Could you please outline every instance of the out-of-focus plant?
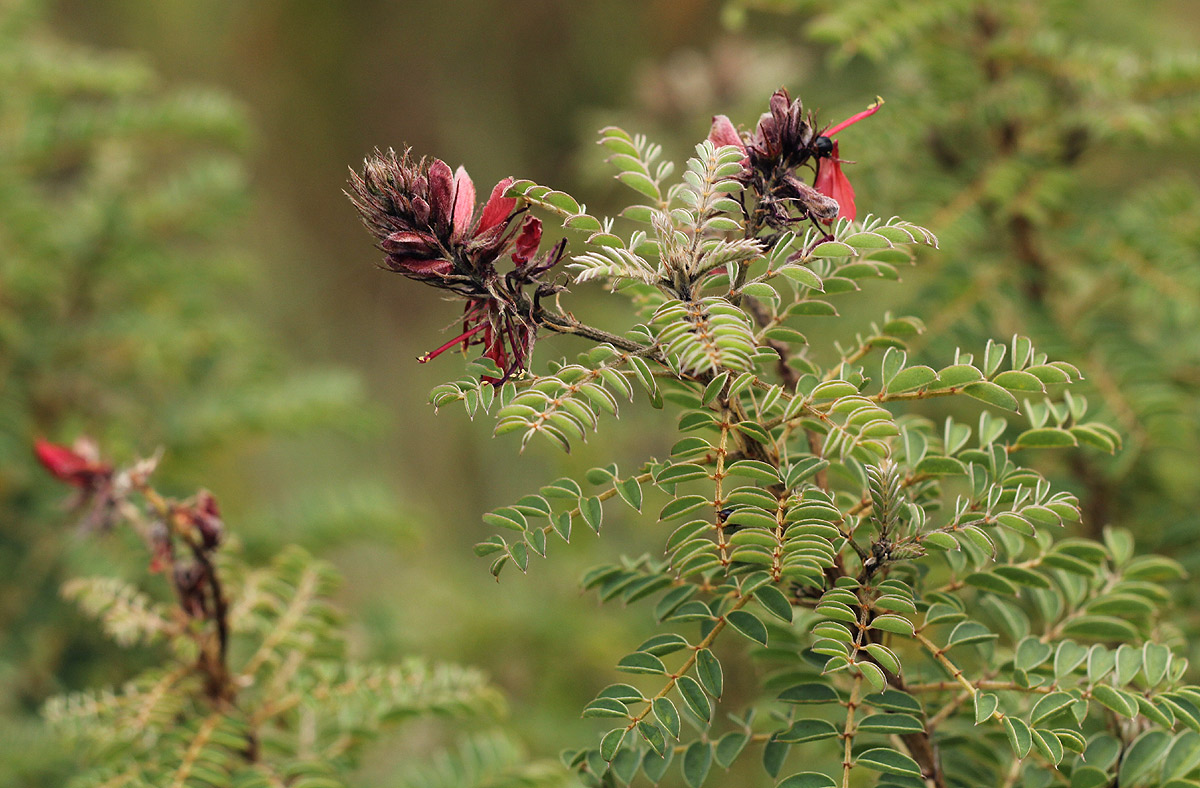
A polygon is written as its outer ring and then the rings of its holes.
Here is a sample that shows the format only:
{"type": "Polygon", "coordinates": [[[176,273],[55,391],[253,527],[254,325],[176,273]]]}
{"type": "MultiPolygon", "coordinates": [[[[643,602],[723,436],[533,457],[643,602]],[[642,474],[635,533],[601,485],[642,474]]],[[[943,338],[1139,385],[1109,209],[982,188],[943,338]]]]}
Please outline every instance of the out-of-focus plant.
{"type": "MultiPolygon", "coordinates": [[[[232,549],[215,497],[205,489],[182,501],[165,497],[150,483],[158,459],[140,460],[121,470],[99,459],[91,443],[68,447],[40,441],[36,455],[55,477],[78,488],[75,504],[90,529],[133,531],[151,555],[150,571],[161,575],[172,601],[162,601],[161,589],[144,590],[118,576],[73,578],[62,591],[124,648],[152,647],[162,660],[117,688],[77,692],[49,700],[45,716],[75,744],[77,770],[71,786],[211,786],[316,788],[348,785],[361,751],[388,723],[441,716],[490,721],[503,709],[502,699],[478,671],[412,659],[394,665],[360,664],[348,655],[340,619],[327,598],[337,580],[332,568],[296,548],[285,549],[265,568],[250,568],[232,549]]],[[[457,753],[420,766],[410,765],[411,785],[436,785],[435,776],[454,777],[454,785],[529,786],[562,784],[564,775],[555,764],[528,763],[521,749],[495,731],[463,739],[457,753]]]]}
{"type": "Polygon", "coordinates": [[[501,532],[476,546],[498,578],[507,566],[525,572],[582,527],[600,533],[615,504],[653,512],[645,526],[659,532],[662,553],[625,557],[587,572],[582,584],[602,600],[643,608],[660,628],[615,665],[629,679],[599,689],[582,714],[608,723],[594,742],[563,755],[589,785],[660,783],[673,768],[691,788],[716,781],[714,767],[741,769],[735,779],[798,788],[849,786],[1192,786],[1200,765],[1200,689],[1187,685],[1178,631],[1162,613],[1180,566],[1166,558],[1136,556],[1129,532],[1110,528],[1094,539],[1066,537],[1062,526],[1081,520],[1080,502],[1027,464],[1042,450],[1082,444],[1111,453],[1121,441],[1070,393],[1081,377],[1074,364],[1039,351],[1024,335],[955,350],[930,366],[912,361],[906,349],[925,332],[920,318],[885,314],[867,325],[847,325],[835,306],[891,279],[934,234],[899,218],[856,217],[832,135],[846,125],[821,127],[781,90],[751,133],[720,116],[677,181],[657,145],[615,127],[601,133],[618,177],[641,198],[621,212],[634,228],[592,214],[571,195],[524,180],[501,183],[479,210],[469,178],[438,161],[377,152],[351,180],[351,196],[394,271],[463,298],[466,326],[442,348],[484,346],[464,377],[433,389],[431,402],[494,418],[496,434],[517,433],[523,446],[539,436],[568,451],[640,392],[662,413],[665,455],[631,469],[595,467],[583,479],[561,478],[483,517],[501,532]],[[617,334],[582,323],[566,308],[566,286],[555,265],[563,260],[575,283],[596,282],[629,299],[642,321],[617,334]],[[533,365],[534,340],[545,331],[575,335],[587,344],[579,358],[533,365]],[[540,226],[525,210],[557,216],[576,239],[537,255],[540,226]],[[978,411],[968,422],[945,412],[949,402],[978,411]],[[759,759],[765,779],[739,764],[759,759]]]}
{"type": "MultiPolygon", "coordinates": [[[[729,14],[754,26],[765,20],[747,10],[766,10],[770,25],[793,31],[802,25],[810,41],[828,46],[833,75],[852,64],[857,75],[904,109],[889,115],[888,133],[872,151],[872,158],[903,160],[903,170],[873,181],[875,198],[929,225],[946,243],[916,302],[939,305],[929,316],[933,335],[970,343],[1019,331],[1077,363],[1085,376],[1080,389],[1126,437],[1114,455],[1074,452],[1045,467],[1083,493],[1092,536],[1107,522],[1131,528],[1145,544],[1175,551],[1187,565],[1200,564],[1194,515],[1200,503],[1200,478],[1195,461],[1200,390],[1200,186],[1193,166],[1200,134],[1200,62],[1195,47],[1163,33],[1195,29],[1195,19],[1171,18],[1185,9],[1075,1],[850,0],[834,3],[805,0],[734,0],[729,14]]],[[[1109,450],[1107,439],[1087,440],[1109,450]]]]}
{"type": "MultiPolygon", "coordinates": [[[[93,563],[95,549],[78,550],[71,533],[45,525],[58,517],[27,449],[32,438],[88,432],[125,451],[163,446],[178,461],[175,473],[186,476],[215,456],[213,450],[270,430],[300,432],[319,423],[353,426],[364,421],[356,376],[340,372],[293,374],[269,348],[264,328],[248,318],[254,302],[230,295],[252,293],[256,264],[233,244],[231,223],[247,204],[242,154],[250,136],[240,109],[225,96],[207,90],[166,90],[151,69],[135,56],[94,53],[62,42],[40,22],[40,2],[0,2],[0,295],[0,621],[0,784],[56,783],[58,755],[49,751],[36,710],[49,694],[97,680],[112,665],[94,632],[71,625],[74,613],[57,596],[64,575],[93,563]]],[[[394,502],[384,499],[381,507],[394,519],[394,502]]]]}

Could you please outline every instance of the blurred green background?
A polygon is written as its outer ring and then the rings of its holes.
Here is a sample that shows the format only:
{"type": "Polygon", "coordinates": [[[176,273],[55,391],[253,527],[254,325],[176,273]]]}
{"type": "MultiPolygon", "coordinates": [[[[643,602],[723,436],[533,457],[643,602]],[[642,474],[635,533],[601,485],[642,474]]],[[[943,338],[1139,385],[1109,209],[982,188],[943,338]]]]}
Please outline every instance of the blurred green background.
{"type": "MultiPolygon", "coordinates": [[[[510,571],[498,587],[469,548],[490,532],[478,517],[559,475],[615,460],[624,468],[667,450],[676,436],[646,428],[656,421],[639,402],[603,438],[569,457],[536,442],[518,459],[515,439],[490,440],[487,418],[472,423],[456,408],[435,416],[426,399],[429,388],[460,373],[453,354],[421,366],[413,358],[442,342],[458,310],[418,285],[385,273],[342,190],[347,174],[373,147],[412,145],[416,153],[468,166],[481,193],[507,174],[570,190],[601,215],[622,204],[593,142],[597,128],[611,123],[651,134],[677,160],[707,133],[710,115],[723,111],[749,127],[771,91],[785,84],[828,122],[838,120],[872,101],[888,68],[853,59],[836,70],[827,65],[828,48],[801,37],[801,19],[755,10],[744,16],[713,0],[458,2],[88,2],[48,2],[37,31],[105,52],[125,53],[149,66],[159,89],[215,88],[232,98],[250,131],[231,146],[247,167],[245,196],[217,232],[237,259],[222,266],[208,305],[182,319],[201,322],[233,316],[260,331],[268,378],[277,370],[334,370],[343,382],[341,414],[295,430],[249,429],[230,421],[230,439],[194,444],[160,437],[153,409],[115,427],[127,456],[168,443],[168,482],[176,494],[206,485],[220,497],[229,524],[257,559],[294,540],[333,560],[347,577],[341,601],[350,614],[360,654],[392,659],[411,653],[483,666],[511,696],[513,728],[538,755],[581,742],[592,728],[577,712],[612,677],[611,664],[651,631],[649,617],[605,609],[575,590],[582,568],[621,552],[639,554],[659,537],[614,508],[602,542],[586,535],[531,566],[530,578],[510,571]]],[[[918,177],[889,127],[889,113],[903,125],[907,107],[889,94],[885,113],[871,121],[878,147],[867,146],[866,124],[854,143],[860,209],[923,221],[932,209],[900,198],[918,177]]],[[[1185,49],[1200,41],[1200,15],[1194,2],[1110,3],[1087,19],[1084,34],[1115,35],[1185,49]]],[[[14,666],[48,653],[36,683],[23,668],[8,668],[5,681],[28,711],[50,692],[121,677],[121,665],[72,673],[71,666],[99,661],[88,640],[55,649],[32,637],[8,656],[14,666]]],[[[1143,165],[1116,148],[1089,162],[1089,170],[1116,180],[1129,171],[1184,174],[1197,163],[1168,152],[1143,165]]],[[[97,412],[22,420],[20,428],[63,440],[104,427],[97,412]]],[[[588,293],[571,306],[595,325],[621,330],[628,320],[621,305],[588,293]]],[[[66,547],[47,545],[55,576],[97,563],[76,537],[66,547]]],[[[75,625],[40,611],[4,621],[14,632],[75,625]]],[[[57,528],[50,484],[23,478],[39,492],[40,529],[57,528]]],[[[542,360],[583,348],[558,336],[538,345],[542,360]]],[[[919,273],[886,299],[901,304],[924,287],[919,273]]],[[[916,72],[890,72],[891,84],[920,89],[916,72]]]]}

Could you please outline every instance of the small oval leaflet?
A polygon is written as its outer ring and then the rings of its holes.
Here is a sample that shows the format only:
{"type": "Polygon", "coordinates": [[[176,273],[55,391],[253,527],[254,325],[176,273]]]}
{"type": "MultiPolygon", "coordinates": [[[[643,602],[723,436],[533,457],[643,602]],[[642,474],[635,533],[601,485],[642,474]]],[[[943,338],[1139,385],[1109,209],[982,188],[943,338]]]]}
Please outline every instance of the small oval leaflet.
{"type": "Polygon", "coordinates": [[[924,724],[914,716],[907,714],[874,714],[865,718],[857,725],[857,729],[861,731],[890,734],[920,733],[924,731],[924,724]]]}
{"type": "Polygon", "coordinates": [[[598,698],[583,709],[582,717],[606,717],[623,718],[628,717],[628,710],[624,703],[614,698],[598,698]]]}
{"type": "Polygon", "coordinates": [[[645,674],[666,674],[665,664],[658,657],[646,652],[633,652],[620,660],[617,664],[617,669],[623,672],[645,674]]]}
{"type": "Polygon", "coordinates": [[[834,703],[840,701],[840,695],[831,685],[817,682],[807,682],[792,686],[785,690],[778,696],[779,700],[787,703],[808,704],[834,703]]]}
{"type": "Polygon", "coordinates": [[[700,684],[690,676],[680,676],[676,682],[676,688],[690,710],[700,719],[706,722],[710,720],[711,714],[711,705],[700,684]]]}
{"type": "Polygon", "coordinates": [[[816,741],[834,737],[838,735],[838,730],[829,721],[818,719],[801,719],[793,722],[789,728],[774,734],[773,739],[780,742],[793,743],[798,743],[816,741]]]}
{"type": "Polygon", "coordinates": [[[1018,436],[1015,445],[1019,448],[1061,448],[1074,447],[1078,445],[1077,439],[1070,431],[1057,428],[1039,428],[1025,431],[1018,436]]]}
{"type": "Polygon", "coordinates": [[[775,788],[837,788],[838,784],[830,776],[817,772],[802,772],[789,776],[779,783],[775,788]]]}
{"type": "Polygon", "coordinates": [[[856,764],[877,771],[889,774],[904,775],[916,777],[920,777],[922,773],[917,763],[911,758],[895,750],[888,748],[875,748],[862,753],[856,758],[856,764]]]}
{"type": "Polygon", "coordinates": [[[894,614],[882,614],[872,619],[870,626],[871,628],[892,633],[911,637],[913,634],[913,626],[912,622],[902,616],[894,614]]]}
{"type": "Polygon", "coordinates": [[[713,747],[710,742],[698,740],[691,743],[685,750],[682,765],[682,772],[685,782],[692,788],[700,788],[707,776],[710,769],[713,757],[713,747]]]}
{"type": "Polygon", "coordinates": [[[680,732],[680,719],[679,714],[673,703],[667,697],[655,698],[651,705],[654,716],[672,738],[678,740],[680,732]]]}
{"type": "Polygon", "coordinates": [[[726,614],[726,619],[733,628],[746,637],[762,645],[767,645],[768,632],[764,624],[752,613],[742,610],[736,610],[726,614]]]}
{"type": "Polygon", "coordinates": [[[696,657],[696,671],[701,684],[707,693],[715,698],[719,698],[723,691],[723,675],[720,663],[710,650],[706,648],[698,651],[696,657]]]}

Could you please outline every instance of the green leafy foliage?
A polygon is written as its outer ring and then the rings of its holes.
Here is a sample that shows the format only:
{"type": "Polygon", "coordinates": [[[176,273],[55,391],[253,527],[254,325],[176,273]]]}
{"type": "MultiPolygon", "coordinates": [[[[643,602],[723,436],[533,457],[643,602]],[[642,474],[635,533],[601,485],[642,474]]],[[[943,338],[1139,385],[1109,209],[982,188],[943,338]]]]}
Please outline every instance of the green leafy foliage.
{"type": "Polygon", "coordinates": [[[974,3],[955,0],[812,2],[808,0],[738,0],[730,5],[731,19],[802,29],[827,52],[831,69],[815,79],[834,82],[852,60],[854,77],[888,98],[887,134],[859,143],[874,162],[903,160],[904,177],[871,178],[868,187],[882,204],[899,206],[946,238],[950,253],[930,259],[931,275],[920,281],[914,303],[938,304],[928,349],[979,342],[1018,329],[1080,367],[1085,379],[1074,391],[1092,401],[1097,421],[1116,425],[1126,440],[1088,426],[1028,434],[1024,446],[1069,446],[1076,440],[1106,452],[1037,461],[1038,468],[1087,492],[1091,536],[1105,523],[1130,528],[1144,544],[1172,550],[1189,566],[1196,563],[1194,513],[1200,501],[1193,457],[1200,386],[1197,376],[1199,182],[1186,163],[1195,157],[1200,136],[1200,66],[1194,53],[1194,23],[1172,14],[1084,1],[974,3]]]}
{"type": "MultiPolygon", "coordinates": [[[[122,452],[164,449],[177,459],[171,472],[185,478],[254,434],[304,434],[314,426],[336,424],[355,429],[371,422],[355,375],[333,370],[298,371],[275,351],[254,310],[258,262],[234,243],[233,235],[249,201],[244,159],[251,137],[242,108],[225,94],[201,87],[169,88],[139,56],[94,51],[67,43],[46,28],[40,2],[23,0],[0,7],[0,205],[0,432],[0,576],[0,728],[0,784],[61,784],[63,760],[35,712],[49,694],[105,678],[115,650],[92,628],[73,627],[74,611],[57,594],[66,577],[96,570],[94,551],[78,549],[34,463],[30,445],[37,436],[66,440],[86,431],[122,452]]],[[[139,624],[122,613],[124,632],[111,631],[121,642],[141,638],[154,613],[134,595],[122,601],[148,618],[139,624]]],[[[78,585],[73,589],[86,606],[103,589],[78,585]]],[[[393,496],[387,496],[390,522],[395,521],[393,496]]],[[[262,552],[279,549],[275,539],[262,552]]]]}
{"type": "MultiPolygon", "coordinates": [[[[42,710],[46,719],[71,745],[74,765],[71,786],[337,786],[358,784],[353,773],[365,745],[396,721],[442,717],[493,723],[505,711],[501,696],[478,670],[411,659],[392,664],[361,663],[348,654],[341,617],[328,599],[339,581],[331,566],[294,547],[283,550],[266,568],[251,568],[230,546],[215,500],[205,491],[183,502],[164,498],[148,483],[155,461],[142,461],[120,471],[101,464],[83,490],[121,514],[107,523],[142,535],[152,555],[151,569],[162,574],[174,593],[172,603],[162,602],[117,577],[80,578],[67,583],[62,591],[124,648],[161,643],[154,665],[134,675],[122,687],[75,692],[49,699],[42,710]]],[[[447,751],[411,767],[408,785],[499,785],[546,786],[563,784],[563,772],[552,764],[529,761],[515,743],[496,730],[463,738],[455,752],[447,751]]]]}
{"type": "MultiPolygon", "coordinates": [[[[1035,468],[1039,453],[1067,451],[1084,458],[1118,452],[1119,432],[1090,416],[1079,369],[1020,335],[913,361],[926,327],[919,318],[885,315],[852,334],[835,307],[863,292],[863,280],[895,281],[917,245],[937,245],[930,231],[894,217],[776,232],[758,183],[744,175],[716,201],[731,222],[714,224],[696,193],[716,192],[725,149],[699,145],[682,184],[668,185],[668,166],[649,176],[647,141],[609,128],[603,135],[625,182],[655,202],[622,213],[653,225],[653,241],[636,228],[626,237],[591,236],[575,257],[578,282],[602,281],[630,299],[644,322],[551,371],[507,382],[499,389],[498,432],[544,433],[565,449],[603,424],[590,409],[561,420],[586,386],[607,386],[636,401],[638,389],[675,421],[679,435],[668,456],[649,458],[637,469],[595,468],[582,480],[561,479],[483,518],[503,531],[476,546],[498,577],[510,563],[522,571],[571,537],[573,521],[598,532],[619,497],[661,534],[663,554],[626,557],[587,572],[581,585],[601,599],[645,610],[660,629],[614,666],[632,681],[602,689],[583,714],[605,723],[595,742],[563,756],[588,784],[659,783],[670,768],[695,788],[741,759],[759,758],[767,778],[786,786],[910,785],[971,786],[995,783],[995,775],[1044,774],[1042,785],[1107,784],[1126,777],[1147,785],[1197,773],[1188,749],[1200,721],[1200,689],[1191,685],[1163,582],[1183,575],[1168,558],[1135,557],[1129,533],[1110,527],[1094,538],[1073,536],[1082,515],[1080,500],[1035,468]],[[703,254],[741,240],[756,252],[716,268],[703,265],[703,254]],[[1178,745],[1178,768],[1162,769],[1162,755],[1178,745]]],[[[434,401],[486,397],[484,384],[465,382],[435,391],[434,401]]]]}
{"type": "Polygon", "coordinates": [[[103,617],[106,630],[118,637],[131,629],[164,633],[176,658],[136,676],[120,689],[80,692],[52,699],[45,707],[46,718],[78,744],[85,762],[104,766],[77,774],[71,785],[190,785],[199,780],[211,785],[269,785],[282,778],[322,777],[324,784],[345,784],[346,768],[365,742],[389,720],[436,715],[467,717],[496,714],[502,707],[498,694],[476,670],[411,660],[395,665],[358,664],[347,660],[338,618],[326,599],[336,581],[331,568],[294,547],[278,556],[268,568],[251,570],[236,559],[227,559],[219,569],[229,581],[231,648],[238,657],[231,666],[240,693],[235,705],[214,704],[206,696],[203,678],[194,670],[190,639],[179,631],[178,621],[148,626],[145,613],[130,606],[127,587],[106,579],[73,582],[67,593],[80,598],[86,612],[103,617]]]}

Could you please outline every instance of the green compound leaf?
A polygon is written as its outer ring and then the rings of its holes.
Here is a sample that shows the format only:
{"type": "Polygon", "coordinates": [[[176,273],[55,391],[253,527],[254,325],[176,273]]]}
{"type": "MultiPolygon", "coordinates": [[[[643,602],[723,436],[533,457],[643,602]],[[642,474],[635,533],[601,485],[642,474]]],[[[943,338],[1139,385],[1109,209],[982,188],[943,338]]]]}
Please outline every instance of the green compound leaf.
{"type": "Polygon", "coordinates": [[[648,749],[642,759],[642,770],[646,777],[654,784],[658,784],[666,773],[672,762],[674,754],[674,747],[666,749],[665,756],[656,752],[652,749],[648,749]]]}
{"type": "Polygon", "coordinates": [[[611,762],[614,758],[627,733],[627,729],[623,727],[611,730],[605,734],[601,741],[600,748],[600,757],[606,762],[611,762]]]}
{"type": "Polygon", "coordinates": [[[924,724],[914,716],[906,714],[874,714],[863,719],[857,726],[857,730],[868,732],[891,734],[919,733],[924,731],[924,724]]]}
{"type": "Polygon", "coordinates": [[[837,691],[829,684],[814,682],[805,682],[785,689],[778,697],[779,700],[787,703],[808,704],[836,703],[840,701],[840,697],[837,691]]]}
{"type": "Polygon", "coordinates": [[[894,614],[882,614],[871,620],[870,628],[911,637],[914,630],[912,622],[902,616],[894,614]]]}
{"type": "Polygon", "coordinates": [[[979,725],[988,720],[993,716],[999,705],[999,701],[996,695],[988,693],[977,693],[975,700],[975,724],[979,725]]]}
{"type": "Polygon", "coordinates": [[[741,753],[750,739],[749,735],[742,731],[731,731],[724,735],[717,741],[715,749],[715,758],[718,764],[724,768],[728,769],[741,753]]]}
{"type": "Polygon", "coordinates": [[[687,495],[674,499],[664,506],[659,515],[659,521],[665,521],[677,518],[706,506],[712,506],[708,498],[698,495],[687,495]]]}
{"type": "Polygon", "coordinates": [[[895,375],[887,385],[887,392],[893,394],[905,392],[928,387],[938,378],[938,374],[928,366],[913,366],[902,370],[895,375]]]}
{"type": "Polygon", "coordinates": [[[1118,777],[1119,785],[1138,785],[1153,769],[1163,764],[1163,759],[1174,738],[1163,730],[1148,730],[1139,735],[1129,747],[1121,761],[1118,777]]]}
{"type": "Polygon", "coordinates": [[[599,698],[584,708],[582,716],[586,718],[591,717],[597,717],[620,718],[628,717],[628,710],[624,703],[613,698],[599,698]]]}
{"type": "Polygon", "coordinates": [[[793,617],[792,605],[786,596],[775,585],[764,585],[754,591],[754,597],[767,611],[777,618],[785,622],[790,623],[793,617]]]}
{"type": "Polygon", "coordinates": [[[1067,430],[1055,428],[1040,428],[1025,431],[1018,436],[1015,446],[1019,448],[1036,448],[1040,449],[1053,448],[1065,448],[1078,446],[1078,442],[1073,434],[1067,430]]]}

